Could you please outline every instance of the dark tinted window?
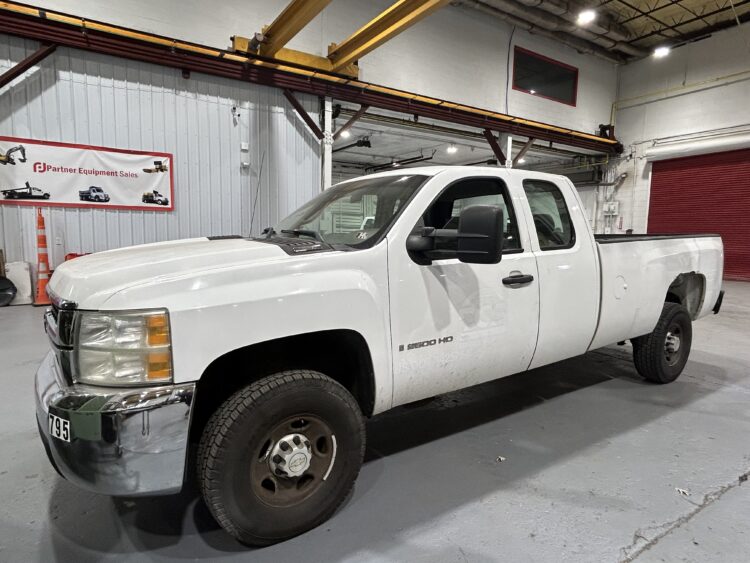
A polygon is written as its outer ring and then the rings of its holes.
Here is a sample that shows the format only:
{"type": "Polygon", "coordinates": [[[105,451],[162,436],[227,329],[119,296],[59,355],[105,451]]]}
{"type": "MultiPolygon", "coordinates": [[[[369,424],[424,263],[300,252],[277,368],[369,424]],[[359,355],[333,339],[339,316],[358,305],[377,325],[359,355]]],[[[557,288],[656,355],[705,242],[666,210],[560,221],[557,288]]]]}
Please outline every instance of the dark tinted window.
{"type": "MultiPolygon", "coordinates": [[[[504,183],[500,179],[484,178],[466,180],[455,184],[446,189],[431,205],[425,213],[418,227],[424,226],[454,230],[458,229],[459,217],[462,210],[473,205],[497,205],[502,207],[504,220],[504,240],[503,247],[504,251],[521,250],[516,219],[510,201],[507,197],[504,183]]],[[[438,238],[435,242],[436,253],[432,259],[449,258],[457,249],[457,238],[438,238]]]]}
{"type": "Polygon", "coordinates": [[[553,183],[539,180],[524,180],[523,185],[531,210],[541,250],[551,250],[571,247],[575,241],[575,235],[570,216],[561,191],[553,183]]]}
{"type": "Polygon", "coordinates": [[[513,85],[514,89],[521,90],[531,94],[540,96],[571,105],[576,105],[578,72],[576,68],[517,47],[514,52],[513,85]]]}

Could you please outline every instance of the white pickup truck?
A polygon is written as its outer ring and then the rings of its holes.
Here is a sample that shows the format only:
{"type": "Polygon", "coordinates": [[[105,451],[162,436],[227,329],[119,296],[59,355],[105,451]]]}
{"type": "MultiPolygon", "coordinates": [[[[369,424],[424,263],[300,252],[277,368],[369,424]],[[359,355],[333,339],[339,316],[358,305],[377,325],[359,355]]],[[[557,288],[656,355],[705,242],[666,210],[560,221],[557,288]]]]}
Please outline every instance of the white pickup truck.
{"type": "Polygon", "coordinates": [[[559,361],[603,346],[631,339],[637,372],[654,383],[670,383],[683,371],[691,347],[691,322],[720,308],[724,249],[717,235],[644,235],[594,236],[583,212],[580,197],[568,178],[501,168],[431,167],[388,172],[347,181],[327,190],[258,238],[212,237],[151,244],[93,254],[59,265],[48,286],[53,304],[44,321],[53,347],[35,377],[39,430],[52,463],[67,480],[92,491],[127,496],[175,493],[194,473],[210,511],[228,532],[246,544],[267,545],[299,534],[330,518],[352,488],[365,452],[365,418],[414,401],[559,361]]]}

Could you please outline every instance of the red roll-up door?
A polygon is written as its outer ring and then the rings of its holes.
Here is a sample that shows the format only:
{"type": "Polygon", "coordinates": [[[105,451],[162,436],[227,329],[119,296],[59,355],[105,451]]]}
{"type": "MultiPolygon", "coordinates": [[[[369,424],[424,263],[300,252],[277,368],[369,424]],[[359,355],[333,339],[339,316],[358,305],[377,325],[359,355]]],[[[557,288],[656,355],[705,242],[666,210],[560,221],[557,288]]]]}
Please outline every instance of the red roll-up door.
{"type": "Polygon", "coordinates": [[[724,278],[750,281],[750,149],[746,149],[654,162],[652,172],[648,226],[648,233],[717,233],[722,236],[725,250],[724,278]]]}

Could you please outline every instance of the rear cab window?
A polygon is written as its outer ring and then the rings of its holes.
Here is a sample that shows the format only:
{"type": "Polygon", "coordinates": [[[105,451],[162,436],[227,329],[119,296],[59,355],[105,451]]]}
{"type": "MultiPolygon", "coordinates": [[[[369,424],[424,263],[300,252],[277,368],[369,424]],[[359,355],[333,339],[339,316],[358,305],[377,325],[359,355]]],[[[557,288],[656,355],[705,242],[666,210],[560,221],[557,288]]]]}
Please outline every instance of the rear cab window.
{"type": "Polygon", "coordinates": [[[575,231],[562,191],[553,183],[548,181],[532,179],[523,180],[523,186],[533,218],[535,230],[539,241],[540,249],[546,251],[570,248],[575,244],[575,231]]]}

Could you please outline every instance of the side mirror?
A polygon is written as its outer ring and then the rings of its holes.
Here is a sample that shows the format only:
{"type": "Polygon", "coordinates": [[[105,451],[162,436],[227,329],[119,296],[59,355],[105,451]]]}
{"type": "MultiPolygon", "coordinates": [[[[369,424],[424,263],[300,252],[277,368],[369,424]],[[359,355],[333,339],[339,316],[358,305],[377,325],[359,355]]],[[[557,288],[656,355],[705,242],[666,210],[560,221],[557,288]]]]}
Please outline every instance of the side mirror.
{"type": "Polygon", "coordinates": [[[406,248],[408,252],[422,253],[434,250],[435,246],[435,239],[433,235],[434,229],[424,228],[422,234],[412,234],[407,237],[406,248]]]}
{"type": "Polygon", "coordinates": [[[459,218],[457,256],[460,262],[482,264],[495,264],[501,261],[502,255],[504,220],[503,210],[500,206],[486,205],[474,205],[463,210],[459,218]]]}

